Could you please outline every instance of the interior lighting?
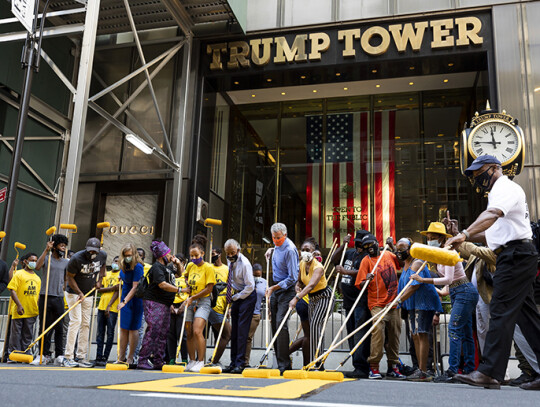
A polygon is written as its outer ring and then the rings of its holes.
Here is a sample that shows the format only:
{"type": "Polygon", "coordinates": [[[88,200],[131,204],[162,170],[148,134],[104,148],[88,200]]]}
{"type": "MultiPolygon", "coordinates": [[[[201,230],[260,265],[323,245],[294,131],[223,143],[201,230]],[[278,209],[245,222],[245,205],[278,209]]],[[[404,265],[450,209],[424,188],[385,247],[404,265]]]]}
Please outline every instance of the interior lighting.
{"type": "Polygon", "coordinates": [[[414,85],[414,82],[409,82],[410,87],[411,86],[414,85]]]}
{"type": "Polygon", "coordinates": [[[126,140],[138,149],[145,154],[150,155],[154,150],[153,146],[152,148],[140,138],[137,136],[133,134],[126,134],[126,140]]]}

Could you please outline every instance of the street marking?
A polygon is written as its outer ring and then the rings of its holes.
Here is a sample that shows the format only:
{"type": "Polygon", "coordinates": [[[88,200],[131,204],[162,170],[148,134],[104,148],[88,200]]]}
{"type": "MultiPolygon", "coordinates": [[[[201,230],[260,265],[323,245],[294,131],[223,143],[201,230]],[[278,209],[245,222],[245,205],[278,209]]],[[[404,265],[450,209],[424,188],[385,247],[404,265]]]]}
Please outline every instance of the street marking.
{"type": "Polygon", "coordinates": [[[294,399],[299,398],[324,386],[337,384],[335,381],[315,380],[308,379],[304,380],[289,380],[281,378],[271,379],[261,379],[245,378],[235,375],[191,375],[165,379],[99,386],[99,389],[149,392],[153,394],[166,393],[179,393],[199,395],[261,398],[278,399],[294,399]]]}
{"type": "MultiPolygon", "coordinates": [[[[139,397],[166,398],[176,399],[193,400],[217,402],[260,404],[267,404],[293,406],[322,407],[335,407],[337,403],[333,402],[296,401],[288,400],[272,400],[260,398],[250,398],[228,397],[205,396],[157,393],[135,393],[130,396],[139,397]]],[[[359,404],[355,404],[339,403],[340,406],[349,407],[386,407],[381,405],[359,404]]],[[[306,380],[297,380],[301,382],[306,380]]]]}

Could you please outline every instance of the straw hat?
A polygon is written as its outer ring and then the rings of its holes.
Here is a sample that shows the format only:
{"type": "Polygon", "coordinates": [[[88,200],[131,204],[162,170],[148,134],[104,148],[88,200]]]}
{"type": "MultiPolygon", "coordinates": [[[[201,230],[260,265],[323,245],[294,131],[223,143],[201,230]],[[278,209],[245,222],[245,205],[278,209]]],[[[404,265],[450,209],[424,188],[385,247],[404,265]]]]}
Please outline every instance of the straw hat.
{"type": "Polygon", "coordinates": [[[427,237],[427,233],[436,233],[444,236],[449,238],[453,236],[447,233],[446,232],[446,228],[443,223],[439,222],[431,222],[428,228],[428,230],[419,232],[423,235],[427,237]]]}

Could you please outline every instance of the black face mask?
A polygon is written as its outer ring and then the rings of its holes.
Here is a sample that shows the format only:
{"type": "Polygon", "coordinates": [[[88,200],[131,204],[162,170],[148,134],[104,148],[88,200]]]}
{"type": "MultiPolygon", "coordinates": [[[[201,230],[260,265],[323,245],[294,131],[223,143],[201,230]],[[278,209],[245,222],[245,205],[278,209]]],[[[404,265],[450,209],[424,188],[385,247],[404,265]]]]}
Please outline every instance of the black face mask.
{"type": "Polygon", "coordinates": [[[64,257],[65,255],[65,251],[59,249],[55,249],[59,257],[64,257]]]}
{"type": "Polygon", "coordinates": [[[364,246],[364,250],[367,251],[368,255],[371,257],[377,257],[379,254],[379,248],[378,243],[374,243],[368,246],[364,246]]]}
{"type": "Polygon", "coordinates": [[[236,262],[238,259],[238,254],[237,254],[233,256],[227,256],[227,259],[232,263],[236,262]]]}
{"type": "Polygon", "coordinates": [[[491,172],[491,174],[488,174],[490,170],[491,169],[489,169],[474,178],[474,185],[479,188],[482,193],[484,193],[488,192],[491,188],[491,181],[495,171],[491,172]]]}
{"type": "Polygon", "coordinates": [[[355,248],[358,249],[362,249],[362,247],[361,242],[355,242],[355,248]]]}
{"type": "Polygon", "coordinates": [[[211,257],[211,259],[212,263],[216,263],[216,262],[220,256],[221,255],[215,255],[211,257]]]}
{"type": "Polygon", "coordinates": [[[396,256],[399,260],[403,261],[407,260],[410,256],[408,249],[403,251],[398,251],[396,252],[396,256]]]}

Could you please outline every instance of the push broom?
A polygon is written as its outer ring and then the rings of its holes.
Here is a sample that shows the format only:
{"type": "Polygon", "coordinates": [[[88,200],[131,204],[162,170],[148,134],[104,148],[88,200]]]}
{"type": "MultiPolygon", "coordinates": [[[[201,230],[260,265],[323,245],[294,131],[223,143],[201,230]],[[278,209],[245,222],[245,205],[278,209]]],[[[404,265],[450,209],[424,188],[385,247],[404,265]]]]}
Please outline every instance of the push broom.
{"type": "MultiPolygon", "coordinates": [[[[43,313],[42,329],[42,333],[45,330],[47,310],[48,296],[48,292],[50,277],[50,272],[51,258],[52,254],[50,252],[48,258],[46,285],[45,290],[44,306],[43,313]]],[[[42,364],[43,353],[44,341],[42,340],[40,344],[40,360],[39,364],[42,364]]],[[[56,227],[53,226],[46,230],[46,235],[51,236],[56,231],[56,227]]]]}
{"type": "Polygon", "coordinates": [[[88,296],[96,290],[95,286],[87,293],[86,293],[82,299],[78,300],[70,307],[55,321],[40,335],[29,345],[25,351],[19,351],[15,350],[9,355],[9,359],[18,362],[25,363],[29,363],[33,361],[32,355],[26,354],[32,347],[36,345],[39,340],[40,340],[58,323],[74,308],[78,305],[88,296]]]}
{"type": "MultiPolygon", "coordinates": [[[[185,370],[185,363],[181,362],[180,364],[170,365],[166,365],[168,364],[162,366],[162,372],[167,373],[183,373],[185,370]]],[[[186,320],[187,310],[187,306],[184,310],[180,335],[176,353],[175,362],[180,354],[186,320]]]]}
{"type": "MultiPolygon", "coordinates": [[[[120,371],[128,370],[129,366],[127,361],[122,363],[120,353],[120,331],[121,327],[120,323],[121,313],[118,309],[117,326],[117,361],[114,363],[107,363],[105,367],[106,370],[122,370],[120,371]]],[[[118,302],[121,297],[121,288],[122,284],[120,281],[118,292],[118,302]]]]}
{"type": "Polygon", "coordinates": [[[223,331],[227,318],[228,313],[230,306],[228,302],[225,312],[224,317],[220,329],[216,342],[210,363],[208,366],[201,368],[199,373],[204,374],[218,374],[222,373],[222,368],[219,366],[211,366],[214,362],[214,360],[219,344],[223,331]]]}
{"type": "Polygon", "coordinates": [[[287,312],[284,317],[281,323],[273,337],[270,343],[267,347],[263,355],[260,360],[259,364],[255,368],[245,369],[243,370],[242,375],[243,377],[254,378],[264,378],[279,377],[280,373],[279,369],[268,369],[266,365],[262,365],[268,357],[270,350],[277,338],[288,319],[294,309],[289,307],[287,312]]]}

